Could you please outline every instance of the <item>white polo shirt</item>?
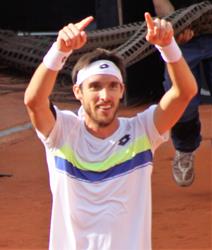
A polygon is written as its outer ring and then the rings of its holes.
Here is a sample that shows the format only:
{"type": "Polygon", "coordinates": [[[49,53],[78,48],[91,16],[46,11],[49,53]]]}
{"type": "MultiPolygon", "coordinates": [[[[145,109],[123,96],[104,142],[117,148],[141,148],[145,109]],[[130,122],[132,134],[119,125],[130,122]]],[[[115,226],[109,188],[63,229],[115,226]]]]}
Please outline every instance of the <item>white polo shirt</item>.
{"type": "Polygon", "coordinates": [[[49,250],[151,250],[151,219],[152,215],[151,200],[151,181],[153,154],[156,148],[163,142],[168,139],[168,133],[162,136],[160,136],[155,127],[153,120],[154,105],[149,108],[145,111],[132,118],[119,118],[120,125],[117,131],[109,137],[105,139],[96,138],[86,130],[83,119],[79,117],[70,111],[61,111],[56,108],[57,117],[55,126],[47,139],[38,132],[38,135],[45,146],[50,179],[50,185],[53,199],[51,221],[49,250]]]}

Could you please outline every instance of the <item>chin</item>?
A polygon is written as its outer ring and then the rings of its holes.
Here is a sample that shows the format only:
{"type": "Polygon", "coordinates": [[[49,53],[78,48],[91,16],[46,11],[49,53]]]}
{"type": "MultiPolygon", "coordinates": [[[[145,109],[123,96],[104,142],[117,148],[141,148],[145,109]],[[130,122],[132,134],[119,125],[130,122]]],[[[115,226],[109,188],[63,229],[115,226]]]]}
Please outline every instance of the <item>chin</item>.
{"type": "Polygon", "coordinates": [[[98,121],[98,126],[104,128],[104,127],[108,127],[111,123],[111,122],[106,121],[108,122],[101,121],[99,123],[98,121]]]}
{"type": "Polygon", "coordinates": [[[114,121],[115,120],[113,116],[112,118],[99,119],[96,121],[99,127],[106,127],[112,124],[114,121]]]}

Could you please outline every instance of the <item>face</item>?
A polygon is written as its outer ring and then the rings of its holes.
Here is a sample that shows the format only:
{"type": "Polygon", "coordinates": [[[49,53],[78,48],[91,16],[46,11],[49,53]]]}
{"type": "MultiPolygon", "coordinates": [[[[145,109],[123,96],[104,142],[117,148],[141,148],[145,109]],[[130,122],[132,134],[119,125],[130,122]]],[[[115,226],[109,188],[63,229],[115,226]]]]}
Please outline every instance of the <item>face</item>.
{"type": "Polygon", "coordinates": [[[115,121],[116,116],[120,101],[123,96],[124,90],[124,86],[115,76],[107,75],[95,75],[88,78],[84,81],[82,87],[81,91],[78,86],[74,86],[79,89],[77,90],[77,96],[74,90],[76,96],[81,102],[84,108],[85,112],[85,116],[88,122],[99,126],[100,127],[105,127],[111,124],[115,121]]]}

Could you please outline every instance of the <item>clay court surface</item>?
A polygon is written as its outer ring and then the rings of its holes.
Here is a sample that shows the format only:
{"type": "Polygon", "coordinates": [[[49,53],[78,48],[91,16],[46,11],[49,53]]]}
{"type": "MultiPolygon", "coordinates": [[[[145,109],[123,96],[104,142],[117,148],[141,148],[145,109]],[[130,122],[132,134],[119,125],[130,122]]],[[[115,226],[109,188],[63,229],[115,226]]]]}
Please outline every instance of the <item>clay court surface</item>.
{"type": "MultiPolygon", "coordinates": [[[[48,241],[51,201],[51,196],[48,183],[48,176],[43,147],[32,129],[28,128],[29,120],[23,102],[23,96],[26,85],[24,82],[16,84],[16,80],[0,76],[0,82],[0,177],[0,250],[8,250],[39,250],[48,248],[48,241]],[[8,128],[15,128],[14,131],[8,128]]],[[[201,146],[196,153],[195,164],[196,177],[195,181],[191,187],[183,188],[177,187],[172,179],[171,168],[171,163],[174,151],[171,141],[164,144],[157,151],[155,157],[155,165],[152,182],[153,192],[153,249],[174,250],[176,249],[181,250],[187,249],[192,250],[212,250],[212,105],[206,104],[200,106],[200,111],[202,123],[202,134],[203,140],[201,146]]],[[[133,115],[137,110],[141,110],[145,107],[136,108],[128,108],[121,111],[122,115],[133,115]]],[[[77,103],[70,103],[58,101],[58,106],[73,109],[77,108],[77,103]]]]}

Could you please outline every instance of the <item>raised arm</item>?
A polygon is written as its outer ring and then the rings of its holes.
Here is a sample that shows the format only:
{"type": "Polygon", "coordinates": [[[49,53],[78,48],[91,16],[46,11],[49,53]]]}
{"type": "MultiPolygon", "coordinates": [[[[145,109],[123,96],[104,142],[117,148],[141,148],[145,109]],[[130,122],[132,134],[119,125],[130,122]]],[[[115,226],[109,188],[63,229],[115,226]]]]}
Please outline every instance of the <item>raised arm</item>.
{"type": "Polygon", "coordinates": [[[84,29],[93,21],[93,17],[90,16],[75,24],[71,23],[61,29],[58,34],[56,41],[51,48],[45,57],[43,61],[38,67],[34,73],[28,86],[25,92],[24,101],[26,106],[32,123],[34,127],[38,129],[43,135],[47,137],[51,131],[55,123],[55,118],[51,110],[50,106],[49,97],[53,89],[57,76],[65,61],[72,51],[81,48],[87,42],[87,37],[84,29]]]}
{"type": "Polygon", "coordinates": [[[171,24],[163,19],[155,18],[157,19],[153,20],[149,13],[145,13],[145,18],[147,25],[147,32],[146,39],[152,44],[156,45],[167,64],[168,72],[172,82],[172,86],[164,95],[161,99],[155,111],[154,118],[155,125],[161,135],[168,130],[176,123],[183,113],[190,101],[194,96],[197,92],[197,86],[196,81],[189,67],[184,59],[180,50],[173,37],[173,29],[171,24]]]}
{"type": "MultiPolygon", "coordinates": [[[[170,0],[153,0],[153,3],[156,15],[160,17],[168,16],[169,15],[175,11],[175,7],[174,6],[171,2],[170,0]]],[[[176,38],[176,40],[178,44],[182,44],[187,42],[191,40],[192,39],[194,35],[194,31],[190,28],[188,27],[179,34],[176,38]]]]}

